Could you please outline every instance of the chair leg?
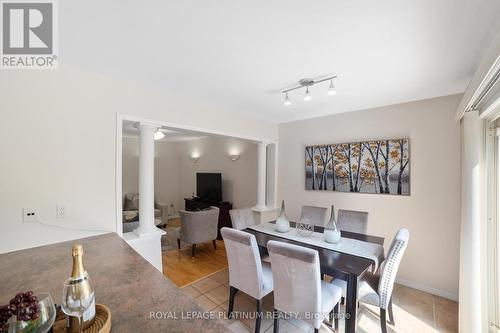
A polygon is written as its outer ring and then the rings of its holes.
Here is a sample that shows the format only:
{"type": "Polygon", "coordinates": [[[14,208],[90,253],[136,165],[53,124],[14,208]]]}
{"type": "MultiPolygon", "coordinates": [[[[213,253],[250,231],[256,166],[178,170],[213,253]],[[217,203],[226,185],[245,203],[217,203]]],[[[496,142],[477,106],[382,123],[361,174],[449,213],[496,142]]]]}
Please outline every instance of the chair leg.
{"type": "Polygon", "coordinates": [[[228,318],[232,318],[233,316],[234,298],[238,290],[238,289],[232,286],[230,286],[229,304],[228,309],[228,318]]]}
{"type": "Polygon", "coordinates": [[[196,244],[192,244],[192,258],[196,257],[195,256],[196,244]]]}
{"type": "Polygon", "coordinates": [[[319,329],[315,328],[314,331],[314,333],[319,333],[319,329]]]}
{"type": "Polygon", "coordinates": [[[181,247],[180,244],[180,239],[177,239],[178,250],[179,248],[179,251],[181,247]]]}
{"type": "Polygon", "coordinates": [[[262,318],[262,299],[258,300],[257,299],[256,305],[257,303],[257,314],[255,328],[255,333],[259,333],[260,331],[261,324],[262,318]]]}
{"type": "Polygon", "coordinates": [[[389,322],[393,325],[395,326],[395,323],[393,311],[392,296],[388,305],[389,322]]]}
{"type": "Polygon", "coordinates": [[[333,310],[334,314],[334,326],[331,327],[334,327],[335,331],[338,331],[339,326],[338,322],[340,313],[340,305],[341,304],[337,303],[333,310]]]}
{"type": "Polygon", "coordinates": [[[387,328],[386,321],[387,323],[386,316],[386,310],[381,308],[380,311],[380,319],[381,329],[382,333],[387,333],[387,328]]]}
{"type": "Polygon", "coordinates": [[[278,333],[279,331],[279,317],[278,312],[275,308],[273,312],[274,318],[273,333],[278,333]]]}
{"type": "Polygon", "coordinates": [[[214,240],[212,241],[214,249],[215,251],[216,249],[216,240],[214,240]]]}

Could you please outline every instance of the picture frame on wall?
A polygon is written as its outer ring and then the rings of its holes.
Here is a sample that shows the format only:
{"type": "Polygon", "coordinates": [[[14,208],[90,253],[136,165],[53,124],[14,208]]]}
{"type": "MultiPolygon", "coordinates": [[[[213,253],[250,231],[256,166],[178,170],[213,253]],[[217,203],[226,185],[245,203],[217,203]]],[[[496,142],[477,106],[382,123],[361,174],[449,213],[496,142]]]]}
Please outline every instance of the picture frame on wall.
{"type": "Polygon", "coordinates": [[[384,194],[401,195],[406,196],[410,195],[410,159],[409,138],[393,139],[366,141],[347,143],[305,146],[305,189],[308,190],[384,194]]]}

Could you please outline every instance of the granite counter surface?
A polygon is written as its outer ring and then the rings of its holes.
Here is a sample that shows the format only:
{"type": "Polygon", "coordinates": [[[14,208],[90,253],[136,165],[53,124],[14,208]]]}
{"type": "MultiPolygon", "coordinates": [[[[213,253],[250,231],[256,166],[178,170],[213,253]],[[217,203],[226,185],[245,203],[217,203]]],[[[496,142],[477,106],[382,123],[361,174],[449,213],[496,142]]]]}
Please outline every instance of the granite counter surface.
{"type": "Polygon", "coordinates": [[[84,248],[83,264],[94,282],[96,297],[96,302],[107,305],[112,313],[112,332],[230,332],[218,319],[206,319],[198,317],[206,314],[190,297],[183,292],[130,247],[127,243],[114,233],[108,234],[2,254],[0,254],[0,305],[6,304],[17,292],[31,290],[37,293],[49,291],[55,303],[60,303],[63,281],[69,277],[72,267],[71,248],[74,243],[82,244],[84,248]],[[167,319],[150,318],[152,313],[163,312],[167,319]],[[185,319],[196,317],[198,319],[185,319]]]}

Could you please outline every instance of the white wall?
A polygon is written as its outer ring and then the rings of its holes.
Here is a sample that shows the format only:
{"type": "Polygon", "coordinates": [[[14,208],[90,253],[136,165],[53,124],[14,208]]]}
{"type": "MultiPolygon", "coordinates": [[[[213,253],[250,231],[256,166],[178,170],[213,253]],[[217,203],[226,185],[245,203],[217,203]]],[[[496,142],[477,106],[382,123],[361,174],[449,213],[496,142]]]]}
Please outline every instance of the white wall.
{"type": "Polygon", "coordinates": [[[1,71],[0,81],[0,253],[80,237],[86,233],[68,231],[64,229],[45,227],[22,222],[22,207],[34,207],[39,209],[40,221],[65,226],[112,231],[116,231],[116,203],[121,204],[121,198],[116,199],[115,182],[116,118],[118,113],[126,114],[252,138],[273,141],[277,140],[277,125],[260,121],[246,119],[220,105],[190,97],[174,95],[170,92],[111,78],[97,73],[61,64],[58,70],[44,71],[1,71]],[[67,219],[55,220],[56,204],[64,204],[67,208],[67,219]]]}
{"type": "Polygon", "coordinates": [[[461,96],[455,95],[444,97],[319,118],[281,124],[279,128],[279,197],[285,200],[289,217],[293,219],[299,218],[301,205],[312,204],[328,207],[332,204],[339,208],[365,211],[369,212],[368,233],[385,237],[387,248],[398,229],[404,227],[410,229],[410,241],[398,274],[400,281],[417,288],[456,299],[458,294],[460,219],[460,126],[453,118],[461,96]],[[310,191],[304,190],[304,149],[306,145],[336,143],[401,137],[410,137],[411,179],[411,196],[406,196],[310,191]]]}
{"type": "Polygon", "coordinates": [[[184,208],[184,198],[190,198],[193,192],[196,196],[196,172],[222,172],[223,200],[233,203],[233,208],[253,207],[256,203],[257,189],[257,148],[256,144],[252,142],[219,137],[206,137],[208,138],[183,142],[178,144],[179,162],[179,203],[182,209],[184,208]],[[228,158],[229,153],[237,153],[241,155],[237,161],[233,161],[228,158]],[[196,164],[191,161],[191,155],[195,152],[201,156],[196,164]]]}

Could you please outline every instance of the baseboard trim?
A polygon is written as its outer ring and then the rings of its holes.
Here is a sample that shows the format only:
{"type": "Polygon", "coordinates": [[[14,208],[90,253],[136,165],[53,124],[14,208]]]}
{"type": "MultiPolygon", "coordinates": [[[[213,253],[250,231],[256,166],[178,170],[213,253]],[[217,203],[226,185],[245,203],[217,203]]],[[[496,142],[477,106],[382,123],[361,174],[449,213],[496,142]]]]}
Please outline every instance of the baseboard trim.
{"type": "Polygon", "coordinates": [[[458,302],[458,294],[456,294],[445,291],[438,289],[409,280],[400,278],[397,278],[395,282],[404,286],[419,290],[425,292],[438,296],[458,302]]]}

